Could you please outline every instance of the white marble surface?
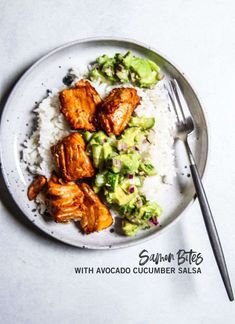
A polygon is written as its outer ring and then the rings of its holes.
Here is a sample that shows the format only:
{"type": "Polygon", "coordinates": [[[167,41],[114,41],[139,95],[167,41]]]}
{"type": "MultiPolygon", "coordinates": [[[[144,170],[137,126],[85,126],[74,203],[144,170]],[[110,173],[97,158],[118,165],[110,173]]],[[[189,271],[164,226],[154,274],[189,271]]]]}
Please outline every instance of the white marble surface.
{"type": "MultiPolygon", "coordinates": [[[[62,323],[96,324],[109,323],[142,324],[149,323],[204,323],[209,324],[234,323],[235,311],[234,303],[228,301],[209,243],[197,201],[176,225],[170,228],[166,233],[151,241],[128,249],[113,251],[86,251],[70,247],[44,237],[28,225],[10,202],[3,186],[1,184],[0,227],[0,305],[1,323],[62,323]],[[174,252],[180,249],[193,249],[203,254],[202,275],[146,275],[142,276],[100,275],[74,275],[74,266],[135,266],[138,262],[138,253],[144,248],[152,252],[174,252]]],[[[235,235],[235,201],[234,196],[235,170],[234,166],[235,154],[234,136],[235,114],[234,104],[235,100],[234,84],[235,62],[235,1],[197,0],[190,1],[182,0],[142,0],[96,1],[86,0],[60,1],[0,0],[0,41],[1,54],[0,67],[0,92],[2,97],[6,96],[13,84],[26,68],[43,54],[61,44],[72,40],[93,36],[122,36],[137,39],[157,48],[180,66],[189,78],[202,99],[210,126],[210,157],[207,171],[204,181],[223,245],[232,283],[235,289],[235,255],[234,251],[235,235]]]]}

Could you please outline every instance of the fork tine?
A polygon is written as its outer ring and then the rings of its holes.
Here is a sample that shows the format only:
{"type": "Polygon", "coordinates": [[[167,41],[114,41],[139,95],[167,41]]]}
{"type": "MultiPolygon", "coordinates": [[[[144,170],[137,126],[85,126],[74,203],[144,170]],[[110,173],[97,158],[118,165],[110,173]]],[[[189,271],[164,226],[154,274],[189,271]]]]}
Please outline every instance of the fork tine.
{"type": "Polygon", "coordinates": [[[172,80],[171,79],[168,83],[168,84],[166,87],[172,105],[174,109],[174,110],[178,123],[183,124],[185,124],[185,116],[183,112],[181,102],[179,96],[176,95],[177,90],[172,80]]]}
{"type": "MultiPolygon", "coordinates": [[[[164,85],[164,86],[168,93],[169,99],[170,97],[171,104],[173,107],[175,114],[175,115],[179,124],[181,121],[178,114],[177,108],[175,104],[175,99],[174,101],[173,94],[174,96],[172,89],[171,89],[170,90],[168,86],[164,85]]],[[[170,89],[171,87],[169,82],[169,87],[170,85],[170,89]]]]}
{"type": "Polygon", "coordinates": [[[170,83],[174,92],[176,100],[177,100],[177,103],[180,109],[181,114],[183,118],[183,122],[185,123],[186,121],[185,113],[183,108],[179,94],[180,93],[181,95],[181,90],[176,79],[174,79],[170,81],[170,83]]]}

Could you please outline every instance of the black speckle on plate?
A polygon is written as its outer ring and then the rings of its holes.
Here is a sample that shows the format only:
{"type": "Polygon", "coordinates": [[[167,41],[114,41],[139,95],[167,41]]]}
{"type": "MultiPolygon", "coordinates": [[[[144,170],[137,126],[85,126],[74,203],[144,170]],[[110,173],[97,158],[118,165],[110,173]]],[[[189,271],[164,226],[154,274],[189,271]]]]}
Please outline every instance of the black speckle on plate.
{"type": "Polygon", "coordinates": [[[187,174],[187,177],[191,177],[191,175],[189,174],[187,174]]]}
{"type": "Polygon", "coordinates": [[[62,81],[63,81],[64,84],[69,87],[70,85],[71,87],[71,83],[72,84],[74,80],[74,76],[73,76],[69,74],[65,76],[62,81]]]}
{"type": "Polygon", "coordinates": [[[114,231],[113,227],[112,229],[111,227],[110,232],[113,233],[114,231]]]}

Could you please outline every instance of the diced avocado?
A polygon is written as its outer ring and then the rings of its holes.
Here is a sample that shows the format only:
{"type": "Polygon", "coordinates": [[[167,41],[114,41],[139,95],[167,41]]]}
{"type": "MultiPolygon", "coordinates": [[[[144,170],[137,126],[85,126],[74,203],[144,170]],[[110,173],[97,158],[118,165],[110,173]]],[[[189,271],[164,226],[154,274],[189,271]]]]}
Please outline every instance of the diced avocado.
{"type": "Polygon", "coordinates": [[[121,138],[122,139],[126,139],[128,141],[134,139],[132,138],[136,138],[134,137],[142,131],[137,127],[130,127],[132,128],[128,128],[122,133],[121,138]]]}
{"type": "Polygon", "coordinates": [[[158,77],[156,76],[158,76],[157,72],[153,71],[152,72],[148,74],[144,77],[140,77],[139,82],[140,87],[144,88],[148,88],[157,83],[158,79],[158,77]]]}
{"type": "Polygon", "coordinates": [[[135,192],[131,194],[126,194],[121,187],[117,186],[117,187],[114,192],[112,192],[105,190],[105,195],[108,202],[111,203],[116,204],[120,206],[128,204],[137,194],[135,192]]]}
{"type": "Polygon", "coordinates": [[[114,151],[115,148],[116,150],[117,140],[115,135],[109,135],[111,136],[107,136],[107,138],[106,143],[110,145],[114,151]]]}
{"type": "Polygon", "coordinates": [[[95,144],[93,145],[92,146],[92,152],[93,164],[95,168],[97,168],[101,169],[103,165],[104,161],[103,154],[103,147],[100,145],[95,144]]]}
{"type": "MultiPolygon", "coordinates": [[[[151,67],[148,62],[148,60],[141,58],[137,57],[133,57],[130,63],[130,67],[132,70],[132,71],[136,73],[140,78],[148,76],[149,73],[151,73],[151,67]]],[[[155,70],[154,72],[156,72],[155,70]]]]}
{"type": "Polygon", "coordinates": [[[149,87],[157,83],[159,79],[158,74],[159,76],[160,69],[157,65],[157,64],[150,60],[138,57],[133,56],[131,52],[128,52],[124,57],[122,61],[123,61],[127,68],[131,71],[130,75],[133,83],[138,83],[139,86],[144,87],[149,87]]]}
{"type": "MultiPolygon", "coordinates": [[[[108,137],[103,131],[99,131],[97,132],[92,134],[89,141],[87,146],[86,151],[88,155],[92,156],[93,160],[93,163],[95,167],[100,169],[102,168],[105,161],[111,153],[112,151],[112,147],[107,143],[108,139],[108,137]]],[[[85,132],[84,134],[88,139],[90,135],[89,132],[85,132]]]]}
{"type": "Polygon", "coordinates": [[[95,133],[94,133],[91,140],[90,140],[89,144],[93,145],[94,144],[99,144],[103,145],[108,139],[108,137],[103,131],[99,131],[95,133]]]}
{"type": "Polygon", "coordinates": [[[89,73],[89,78],[92,80],[99,80],[103,82],[107,81],[106,80],[105,76],[103,74],[100,70],[97,70],[99,69],[95,67],[91,69],[89,73]]]}
{"type": "Polygon", "coordinates": [[[156,203],[154,202],[147,201],[145,197],[140,195],[136,195],[133,200],[131,200],[126,204],[119,207],[120,212],[126,219],[132,223],[139,225],[143,228],[148,228],[149,226],[149,220],[151,219],[155,219],[161,215],[162,211],[161,207],[156,203]]]}
{"type": "Polygon", "coordinates": [[[153,64],[148,62],[150,62],[150,61],[146,59],[135,57],[133,57],[130,62],[129,65],[130,70],[134,73],[135,73],[135,78],[140,87],[149,87],[157,83],[158,80],[157,75],[158,77],[158,72],[157,72],[155,67],[154,71],[152,68],[153,64]]]}
{"type": "Polygon", "coordinates": [[[113,192],[115,191],[118,185],[119,178],[119,174],[116,174],[111,172],[107,172],[105,178],[106,182],[105,184],[107,188],[108,186],[108,190],[112,191],[113,192]]]}
{"type": "Polygon", "coordinates": [[[120,185],[123,190],[127,193],[131,193],[129,192],[131,191],[135,192],[134,191],[138,192],[138,187],[140,187],[144,184],[143,183],[142,179],[138,176],[132,176],[134,177],[130,179],[127,177],[120,177],[120,185]]]}
{"type": "Polygon", "coordinates": [[[151,162],[152,161],[146,160],[148,161],[141,162],[139,166],[139,170],[144,172],[146,176],[147,175],[152,176],[152,175],[156,175],[157,173],[154,167],[151,162]]]}
{"type": "Polygon", "coordinates": [[[86,131],[83,133],[83,137],[85,141],[85,142],[89,142],[93,136],[93,133],[89,132],[90,131],[86,131]]]}
{"type": "Polygon", "coordinates": [[[139,225],[135,224],[132,223],[127,220],[123,220],[122,223],[122,228],[125,235],[129,236],[133,236],[142,228],[139,225]]]}
{"type": "Polygon", "coordinates": [[[143,130],[149,129],[153,127],[155,123],[155,118],[153,117],[148,117],[150,118],[144,117],[132,117],[130,120],[130,122],[128,124],[129,127],[139,127],[143,130]]]}
{"type": "Polygon", "coordinates": [[[89,75],[91,79],[98,80],[96,79],[100,79],[103,81],[107,80],[112,82],[116,81],[115,69],[115,65],[116,61],[115,59],[106,55],[101,55],[103,56],[98,57],[96,61],[97,62],[91,70],[89,75]]]}
{"type": "Polygon", "coordinates": [[[103,154],[104,160],[106,160],[112,156],[114,151],[113,147],[109,144],[107,143],[106,142],[103,146],[103,154]]]}
{"type": "Polygon", "coordinates": [[[122,58],[122,61],[127,68],[130,68],[133,58],[132,52],[128,51],[122,58]]]}
{"type": "Polygon", "coordinates": [[[107,75],[108,80],[112,82],[115,82],[116,80],[115,70],[114,63],[115,65],[115,60],[113,58],[109,58],[103,65],[101,69],[101,70],[106,77],[107,75]]]}
{"type": "Polygon", "coordinates": [[[162,211],[161,207],[157,204],[152,202],[147,201],[146,203],[139,197],[141,196],[137,196],[134,201],[134,203],[131,201],[127,204],[123,206],[122,205],[119,209],[125,219],[126,219],[130,222],[139,226],[144,229],[145,228],[149,228],[150,224],[149,225],[149,220],[151,219],[155,220],[161,215],[162,211]],[[139,207],[139,203],[140,202],[144,205],[140,206],[139,207]]]}
{"type": "Polygon", "coordinates": [[[140,146],[146,142],[146,132],[144,131],[142,131],[138,133],[135,137],[135,143],[137,147],[140,146]]]}
{"type": "Polygon", "coordinates": [[[128,203],[129,204],[121,205],[119,208],[120,213],[125,217],[131,215],[135,213],[136,207],[136,196],[135,198],[128,203]]]}
{"type": "Polygon", "coordinates": [[[128,83],[129,81],[129,73],[128,69],[127,69],[121,64],[117,64],[116,69],[116,75],[121,83],[128,83]]]}
{"type": "Polygon", "coordinates": [[[124,55],[120,53],[116,53],[114,56],[114,58],[116,61],[117,62],[122,62],[123,57],[124,55]]]}
{"type": "Polygon", "coordinates": [[[120,185],[123,190],[128,194],[134,192],[138,192],[138,190],[136,186],[131,184],[128,184],[126,181],[125,183],[121,183],[120,185]]]}
{"type": "Polygon", "coordinates": [[[132,128],[127,128],[122,134],[119,139],[117,143],[117,147],[121,152],[121,149],[126,147],[129,148],[134,146],[135,144],[136,138],[141,132],[140,128],[136,127],[130,127],[132,128]]]}
{"type": "Polygon", "coordinates": [[[112,77],[114,73],[114,68],[115,60],[112,58],[108,58],[106,62],[104,63],[102,67],[102,71],[109,77],[112,77]]]}
{"type": "Polygon", "coordinates": [[[133,173],[137,172],[139,167],[140,161],[140,155],[136,153],[132,153],[128,154],[123,154],[115,156],[112,160],[113,163],[112,168],[112,169],[114,173],[118,173],[120,172],[124,174],[132,172],[133,173]]]}
{"type": "Polygon", "coordinates": [[[104,54],[104,55],[99,56],[96,60],[97,63],[101,65],[102,65],[108,61],[109,59],[108,55],[104,54]]]}
{"type": "Polygon", "coordinates": [[[151,218],[155,218],[160,216],[162,212],[162,209],[157,203],[153,202],[149,202],[149,200],[146,204],[141,207],[140,208],[138,213],[139,217],[140,217],[144,220],[149,220],[151,218]]]}
{"type": "Polygon", "coordinates": [[[89,142],[88,145],[89,147],[93,145],[100,145],[100,144],[94,137],[94,135],[89,142]]]}
{"type": "Polygon", "coordinates": [[[123,190],[127,191],[127,189],[131,186],[141,187],[143,184],[143,180],[138,176],[133,176],[133,174],[131,178],[126,177],[122,177],[120,180],[120,184],[123,189],[123,190]]]}
{"type": "Polygon", "coordinates": [[[154,62],[150,60],[148,60],[148,62],[152,69],[157,72],[160,72],[160,67],[154,62]]]}
{"type": "Polygon", "coordinates": [[[92,188],[95,193],[99,193],[101,189],[101,187],[97,187],[94,185],[93,184],[92,188]]]}

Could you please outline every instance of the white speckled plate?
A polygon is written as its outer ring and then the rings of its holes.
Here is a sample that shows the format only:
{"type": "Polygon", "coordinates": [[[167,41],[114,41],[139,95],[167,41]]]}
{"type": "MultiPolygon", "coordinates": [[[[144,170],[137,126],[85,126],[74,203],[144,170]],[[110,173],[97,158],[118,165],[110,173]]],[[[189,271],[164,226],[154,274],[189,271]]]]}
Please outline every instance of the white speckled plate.
{"type": "MultiPolygon", "coordinates": [[[[22,77],[14,88],[6,104],[2,114],[0,136],[2,170],[8,189],[15,201],[26,217],[42,230],[60,241],[79,247],[84,247],[94,249],[103,249],[127,247],[157,236],[178,218],[188,205],[194,201],[195,191],[191,179],[185,152],[181,145],[176,145],[176,162],[178,170],[178,175],[173,185],[167,187],[156,199],[164,207],[164,213],[160,219],[161,226],[144,231],[133,237],[125,237],[110,229],[101,232],[88,235],[81,234],[75,224],[57,224],[44,218],[36,212],[34,202],[29,202],[27,196],[27,187],[32,178],[25,170],[20,160],[21,145],[27,133],[31,132],[32,110],[36,101],[40,101],[46,94],[47,89],[62,87],[62,79],[70,67],[75,65],[83,67],[100,55],[105,53],[111,55],[117,52],[125,52],[131,49],[136,55],[146,57],[156,62],[161,68],[166,77],[173,77],[177,79],[183,90],[186,100],[189,104],[196,126],[196,130],[190,139],[200,173],[203,174],[206,165],[208,150],[208,141],[207,126],[201,105],[194,91],[182,73],[170,62],[151,48],[139,43],[123,39],[87,39],[66,44],[54,50],[35,63],[22,77]]],[[[118,228],[118,223],[114,227],[118,228]]]]}

